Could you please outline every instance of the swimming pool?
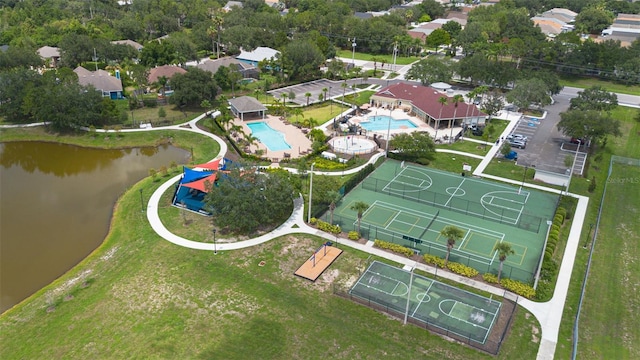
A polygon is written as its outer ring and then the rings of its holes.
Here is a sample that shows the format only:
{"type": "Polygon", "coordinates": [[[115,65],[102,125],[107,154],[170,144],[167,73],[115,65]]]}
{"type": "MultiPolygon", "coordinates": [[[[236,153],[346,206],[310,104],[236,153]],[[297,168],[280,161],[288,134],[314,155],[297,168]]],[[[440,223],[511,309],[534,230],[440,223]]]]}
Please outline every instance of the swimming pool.
{"type": "Polygon", "coordinates": [[[369,131],[378,131],[385,130],[389,129],[389,126],[391,130],[402,129],[415,128],[417,127],[414,123],[407,119],[396,120],[386,115],[379,115],[375,116],[371,116],[367,118],[367,121],[360,122],[360,126],[365,129],[369,131]],[[391,121],[390,126],[389,124],[390,120],[391,121]]]}
{"type": "Polygon", "coordinates": [[[287,150],[292,148],[285,140],[284,135],[280,132],[272,128],[265,122],[255,122],[253,123],[248,123],[247,125],[250,129],[253,136],[255,137],[262,143],[271,151],[287,150]]]}

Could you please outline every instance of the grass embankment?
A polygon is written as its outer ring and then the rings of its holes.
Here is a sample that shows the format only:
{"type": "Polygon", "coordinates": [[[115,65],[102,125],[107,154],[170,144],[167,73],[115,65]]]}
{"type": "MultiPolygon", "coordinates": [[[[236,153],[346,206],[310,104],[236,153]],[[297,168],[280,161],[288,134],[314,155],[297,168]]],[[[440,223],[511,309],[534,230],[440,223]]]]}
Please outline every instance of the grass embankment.
{"type": "MultiPolygon", "coordinates": [[[[578,351],[577,359],[631,359],[640,357],[640,332],[636,320],[639,300],[640,268],[636,260],[640,251],[638,245],[640,226],[637,220],[637,206],[640,202],[640,174],[637,168],[616,166],[608,187],[586,292],[580,318],[578,351]]],[[[591,156],[587,170],[588,174],[586,178],[574,177],[571,186],[571,192],[592,196],[580,242],[560,331],[556,358],[571,358],[573,327],[591,241],[588,237],[591,224],[595,224],[612,154],[640,159],[640,144],[637,140],[637,135],[640,131],[640,124],[631,120],[636,109],[619,108],[613,113],[622,123],[622,137],[609,139],[607,147],[591,156]],[[591,195],[587,190],[595,176],[596,190],[591,195]]]]}
{"type": "MultiPolygon", "coordinates": [[[[378,69],[386,69],[388,66],[393,64],[393,54],[386,54],[374,55],[366,53],[355,52],[355,59],[360,60],[370,61],[374,61],[374,59],[377,59],[378,65],[378,69]],[[386,62],[385,63],[385,68],[381,68],[382,61],[386,62]]],[[[404,57],[399,54],[396,58],[396,65],[407,65],[419,60],[420,60],[420,57],[413,56],[409,57],[404,57]]],[[[348,58],[351,59],[354,55],[351,50],[337,50],[336,57],[348,58]]]]}
{"type": "Polygon", "coordinates": [[[0,141],[50,141],[88,147],[103,148],[122,148],[156,146],[163,144],[170,144],[192,152],[194,164],[207,161],[219,153],[220,148],[218,143],[207,137],[196,133],[186,131],[164,130],[147,131],[143,132],[95,133],[86,132],[61,134],[47,131],[45,127],[34,127],[30,128],[22,128],[0,129],[0,141]]]}

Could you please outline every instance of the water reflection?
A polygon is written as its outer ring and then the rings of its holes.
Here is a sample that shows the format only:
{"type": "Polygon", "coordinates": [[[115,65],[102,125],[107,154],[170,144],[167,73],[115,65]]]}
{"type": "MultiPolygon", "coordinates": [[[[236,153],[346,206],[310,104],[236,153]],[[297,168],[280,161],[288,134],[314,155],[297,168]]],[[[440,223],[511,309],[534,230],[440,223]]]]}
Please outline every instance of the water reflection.
{"type": "Polygon", "coordinates": [[[117,150],[100,150],[52,143],[34,142],[1,143],[0,146],[0,245],[0,311],[4,311],[58,277],[81,260],[101,243],[107,232],[113,206],[118,197],[131,185],[148,175],[149,169],[157,169],[163,166],[169,167],[172,162],[183,164],[189,160],[189,152],[167,145],[156,148],[137,148],[117,150]]]}

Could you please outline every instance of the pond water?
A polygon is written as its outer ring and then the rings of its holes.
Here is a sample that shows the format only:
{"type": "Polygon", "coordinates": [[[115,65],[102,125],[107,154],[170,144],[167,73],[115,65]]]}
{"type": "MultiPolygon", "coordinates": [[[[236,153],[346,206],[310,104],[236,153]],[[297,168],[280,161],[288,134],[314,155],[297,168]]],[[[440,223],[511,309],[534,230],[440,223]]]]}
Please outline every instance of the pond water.
{"type": "MultiPolygon", "coordinates": [[[[190,152],[171,146],[167,146],[113,150],[94,149],[44,142],[8,142],[0,145],[0,312],[7,310],[69,270],[101,244],[107,233],[116,200],[126,189],[149,174],[150,169],[158,169],[163,166],[169,167],[171,163],[184,164],[189,160],[190,152]]],[[[145,202],[151,194],[150,190],[143,193],[145,202]]]]}

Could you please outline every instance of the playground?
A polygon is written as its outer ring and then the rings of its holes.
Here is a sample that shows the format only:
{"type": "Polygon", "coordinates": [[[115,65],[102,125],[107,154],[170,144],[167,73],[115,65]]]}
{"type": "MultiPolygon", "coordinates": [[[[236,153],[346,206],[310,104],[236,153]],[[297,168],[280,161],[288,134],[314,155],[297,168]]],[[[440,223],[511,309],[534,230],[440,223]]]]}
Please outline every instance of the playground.
{"type": "Polygon", "coordinates": [[[330,241],[321,246],[293,273],[298,276],[315,282],[319,276],[332,264],[343,251],[334,246],[330,241]]]}

